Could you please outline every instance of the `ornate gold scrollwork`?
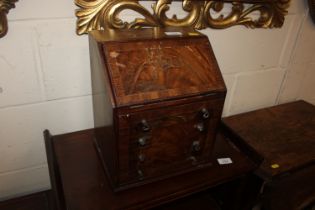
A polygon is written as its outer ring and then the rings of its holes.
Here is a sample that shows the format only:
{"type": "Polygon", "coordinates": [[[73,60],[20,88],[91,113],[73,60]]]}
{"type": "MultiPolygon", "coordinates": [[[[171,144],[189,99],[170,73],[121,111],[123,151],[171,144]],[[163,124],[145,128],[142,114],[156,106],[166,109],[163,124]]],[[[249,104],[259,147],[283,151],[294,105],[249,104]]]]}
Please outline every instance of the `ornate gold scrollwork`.
{"type": "Polygon", "coordinates": [[[139,0],[75,0],[76,5],[81,8],[76,11],[77,21],[77,33],[80,35],[88,32],[92,30],[101,30],[106,27],[111,28],[138,28],[145,27],[184,26],[190,26],[196,29],[203,29],[207,27],[222,29],[237,25],[244,25],[251,28],[268,28],[281,27],[284,22],[284,17],[287,13],[287,9],[291,0],[202,0],[182,0],[182,9],[187,13],[186,17],[179,19],[174,15],[171,19],[165,14],[169,11],[172,0],[157,0],[152,6],[153,12],[148,11],[144,6],[139,3],[139,0]],[[128,9],[136,12],[145,18],[137,18],[131,22],[125,22],[118,16],[122,11],[128,9]],[[225,16],[221,14],[217,17],[213,17],[213,12],[220,14],[223,10],[225,4],[231,4],[231,10],[229,14],[225,16]],[[254,12],[259,15],[256,19],[251,16],[254,12]],[[243,6],[246,2],[249,6],[243,6]]]}
{"type": "Polygon", "coordinates": [[[7,34],[8,28],[7,18],[6,15],[8,14],[9,10],[15,7],[15,2],[17,2],[17,0],[0,0],[0,38],[7,34]]]}

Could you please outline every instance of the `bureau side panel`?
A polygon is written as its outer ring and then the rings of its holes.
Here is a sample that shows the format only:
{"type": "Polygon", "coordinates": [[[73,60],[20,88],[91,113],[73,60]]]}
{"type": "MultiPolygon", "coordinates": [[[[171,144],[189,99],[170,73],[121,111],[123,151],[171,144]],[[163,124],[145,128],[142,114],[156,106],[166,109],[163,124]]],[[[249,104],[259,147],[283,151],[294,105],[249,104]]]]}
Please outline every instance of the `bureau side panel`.
{"type": "Polygon", "coordinates": [[[113,122],[113,99],[111,93],[111,88],[109,84],[109,80],[106,71],[106,67],[105,60],[101,46],[90,35],[89,39],[91,70],[92,88],[93,106],[94,120],[95,134],[97,146],[107,173],[110,177],[112,182],[116,181],[117,158],[115,138],[113,122]]]}

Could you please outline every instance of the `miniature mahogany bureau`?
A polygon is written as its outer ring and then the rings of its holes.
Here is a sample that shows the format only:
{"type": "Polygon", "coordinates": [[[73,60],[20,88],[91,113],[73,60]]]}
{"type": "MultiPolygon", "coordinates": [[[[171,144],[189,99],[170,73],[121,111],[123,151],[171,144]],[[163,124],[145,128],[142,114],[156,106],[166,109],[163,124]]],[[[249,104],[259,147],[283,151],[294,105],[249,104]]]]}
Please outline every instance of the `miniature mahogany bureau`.
{"type": "Polygon", "coordinates": [[[159,180],[172,176],[207,167],[212,165],[211,159],[215,138],[223,107],[226,91],[225,85],[212,49],[207,37],[191,29],[167,28],[149,28],[151,29],[94,31],[89,34],[95,128],[96,143],[106,172],[110,180],[113,189],[117,191],[159,180]],[[112,127],[104,137],[104,127],[112,127]]]}

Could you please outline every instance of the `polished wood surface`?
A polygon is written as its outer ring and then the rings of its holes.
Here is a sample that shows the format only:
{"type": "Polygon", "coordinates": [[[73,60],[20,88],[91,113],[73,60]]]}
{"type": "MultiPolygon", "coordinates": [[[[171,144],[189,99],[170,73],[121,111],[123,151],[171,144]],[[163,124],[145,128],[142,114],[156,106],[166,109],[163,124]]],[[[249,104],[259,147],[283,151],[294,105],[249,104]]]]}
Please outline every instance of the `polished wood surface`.
{"type": "Polygon", "coordinates": [[[57,164],[56,159],[55,152],[53,144],[52,137],[48,130],[44,130],[44,136],[46,152],[47,159],[50,178],[51,193],[50,191],[49,194],[51,194],[52,202],[50,202],[50,207],[54,210],[61,210],[65,208],[65,205],[63,191],[61,187],[61,180],[58,163],[57,164]]]}
{"type": "MultiPolygon", "coordinates": [[[[50,202],[48,198],[52,192],[52,190],[45,191],[36,193],[3,201],[0,202],[0,209],[3,210],[58,210],[52,207],[50,202]]],[[[203,210],[221,210],[220,206],[217,203],[213,198],[210,192],[201,192],[187,198],[180,199],[153,209],[154,210],[190,210],[194,209],[203,210]]]]}
{"type": "Polygon", "coordinates": [[[156,100],[162,100],[186,96],[197,95],[201,93],[208,93],[212,91],[225,91],[224,82],[218,70],[217,64],[213,55],[209,53],[211,49],[207,37],[193,38],[184,39],[155,40],[121,43],[109,43],[103,46],[108,65],[110,77],[112,81],[117,106],[141,104],[150,102],[156,100]]]}
{"type": "Polygon", "coordinates": [[[93,142],[94,130],[87,130],[68,134],[55,136],[51,139],[57,164],[59,169],[61,180],[61,186],[64,195],[66,208],[70,210],[103,209],[146,209],[176,200],[237,178],[249,173],[257,167],[257,163],[251,160],[252,159],[241,152],[227,139],[222,134],[218,134],[212,159],[212,167],[201,169],[196,172],[192,172],[182,175],[116,193],[111,190],[109,182],[99,159],[93,142]],[[234,163],[227,165],[219,165],[216,159],[230,157],[234,163]]]}
{"type": "Polygon", "coordinates": [[[272,182],[265,184],[264,193],[262,197],[264,208],[264,210],[304,210],[306,207],[313,206],[313,208],[307,208],[310,210],[315,208],[315,183],[314,179],[315,175],[315,164],[310,166],[300,169],[292,173],[273,180],[272,182]]]}
{"type": "Polygon", "coordinates": [[[120,181],[125,182],[141,179],[142,182],[148,182],[149,180],[160,179],[165,176],[172,174],[184,173],[188,171],[195,170],[211,165],[210,159],[212,152],[216,133],[221,111],[221,106],[217,104],[223,104],[223,99],[206,101],[196,101],[192,103],[182,105],[162,107],[158,109],[133,113],[130,114],[128,118],[121,119],[119,129],[122,141],[118,143],[120,155],[119,161],[120,169],[120,181]],[[142,131],[138,124],[145,118],[151,129],[148,131],[142,131]],[[209,115],[208,119],[203,119],[200,112],[203,108],[207,108],[209,115]],[[142,138],[146,139],[145,145],[141,146],[138,141],[142,138]],[[199,125],[203,126],[204,130],[200,131],[195,127],[199,125]],[[140,169],[143,174],[142,178],[137,173],[140,169]],[[194,143],[199,147],[194,149],[194,143]],[[143,160],[138,159],[143,156],[143,160]]]}
{"type": "Polygon", "coordinates": [[[261,169],[260,173],[268,178],[283,174],[315,163],[315,106],[303,101],[299,101],[273,107],[242,114],[229,117],[223,119],[224,125],[245,142],[253,148],[265,158],[265,160],[260,168],[261,169]]]}
{"type": "Polygon", "coordinates": [[[225,130],[230,136],[234,135],[236,140],[242,145],[257,151],[264,159],[263,163],[255,173],[262,179],[253,182],[252,186],[256,185],[258,190],[260,190],[263,210],[301,210],[315,202],[315,184],[314,180],[315,174],[315,106],[303,101],[297,101],[290,103],[276,106],[234,116],[223,119],[225,130]]]}
{"type": "Polygon", "coordinates": [[[200,192],[202,193],[198,193],[191,196],[174,201],[168,204],[163,205],[152,209],[153,210],[221,210],[221,208],[217,202],[213,198],[210,192],[200,192]]]}
{"type": "Polygon", "coordinates": [[[107,72],[116,106],[136,105],[169,99],[197,95],[204,93],[221,92],[226,92],[225,85],[212,49],[207,37],[191,29],[186,29],[185,33],[181,35],[167,35],[169,29],[160,29],[160,33],[155,34],[153,29],[133,30],[132,33],[124,30],[112,30],[111,32],[95,31],[90,34],[90,42],[96,42],[103,60],[103,70],[107,72]]]}
{"type": "Polygon", "coordinates": [[[53,203],[50,201],[51,197],[51,191],[42,191],[44,192],[40,192],[29,195],[24,196],[0,202],[0,209],[3,210],[56,210],[51,204],[53,203]]]}

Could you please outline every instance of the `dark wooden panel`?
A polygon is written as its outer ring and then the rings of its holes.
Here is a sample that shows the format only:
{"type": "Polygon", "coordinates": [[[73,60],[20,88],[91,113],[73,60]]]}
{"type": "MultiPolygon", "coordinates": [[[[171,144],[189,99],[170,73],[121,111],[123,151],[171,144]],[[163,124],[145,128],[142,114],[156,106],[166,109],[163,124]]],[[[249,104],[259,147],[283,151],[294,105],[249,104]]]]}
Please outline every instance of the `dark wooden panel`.
{"type": "Polygon", "coordinates": [[[119,142],[121,182],[128,181],[136,181],[140,178],[149,182],[148,178],[154,178],[160,176],[168,176],[202,168],[211,165],[211,161],[210,157],[212,153],[217,127],[221,114],[221,109],[224,99],[218,99],[216,100],[203,101],[177,106],[168,106],[146,111],[130,113],[128,118],[122,118],[129,121],[129,123],[120,122],[123,124],[130,124],[131,129],[123,129],[124,125],[120,126],[122,135],[119,139],[119,142]],[[141,120],[145,120],[150,128],[148,131],[141,131],[141,120]],[[141,138],[146,140],[145,146],[141,146],[138,142],[141,138]],[[203,108],[209,115],[204,120],[202,112],[203,108]],[[197,126],[203,127],[204,131],[198,131],[197,126]],[[137,173],[140,169],[143,174],[139,177],[137,173]],[[139,160],[141,156],[143,160],[139,160]]]}
{"type": "Polygon", "coordinates": [[[223,119],[223,123],[236,135],[265,158],[265,160],[260,168],[262,176],[271,177],[297,169],[315,163],[315,106],[303,101],[295,102],[255,111],[229,117],[223,119]]]}
{"type": "Polygon", "coordinates": [[[237,140],[241,145],[249,147],[251,151],[256,150],[265,160],[256,173],[262,180],[261,196],[263,209],[270,210],[300,210],[306,207],[315,201],[315,184],[314,180],[315,174],[315,106],[303,101],[298,101],[290,103],[276,106],[234,116],[223,119],[226,130],[231,136],[235,135],[237,140]]]}
{"type": "Polygon", "coordinates": [[[226,92],[224,82],[212,49],[207,37],[192,29],[187,28],[182,30],[182,35],[167,35],[169,28],[161,29],[156,34],[155,29],[125,30],[95,31],[90,33],[90,41],[98,44],[101,57],[103,63],[100,63],[108,77],[110,81],[112,94],[117,107],[123,106],[148,103],[163,100],[202,94],[212,92],[226,92]]]}
{"type": "Polygon", "coordinates": [[[263,199],[264,207],[267,210],[300,210],[305,208],[309,206],[315,202],[315,183],[314,179],[315,175],[315,165],[313,165],[285,175],[280,178],[274,179],[272,182],[265,184],[263,199]]]}
{"type": "Polygon", "coordinates": [[[50,195],[51,191],[43,191],[45,192],[41,192],[25,196],[12,199],[6,201],[0,202],[0,209],[3,210],[55,210],[54,208],[50,208],[50,195]]]}
{"type": "Polygon", "coordinates": [[[156,100],[162,100],[179,97],[192,95],[196,95],[213,91],[225,91],[225,86],[215,59],[211,53],[211,48],[207,37],[198,38],[193,37],[185,39],[155,40],[123,43],[109,43],[104,46],[104,52],[110,70],[108,72],[110,76],[116,98],[117,106],[140,104],[156,100]]]}
{"type": "Polygon", "coordinates": [[[108,78],[104,71],[105,66],[104,65],[103,54],[95,40],[91,39],[89,45],[90,53],[91,73],[92,85],[93,111],[94,116],[94,120],[95,136],[103,163],[104,167],[112,181],[112,185],[118,181],[117,171],[118,169],[118,151],[116,145],[116,141],[114,131],[114,115],[115,110],[113,108],[115,105],[110,83],[108,78]],[[106,142],[104,140],[106,134],[106,142]]]}
{"type": "Polygon", "coordinates": [[[44,136],[46,151],[46,153],[48,165],[50,177],[50,182],[52,190],[51,193],[53,194],[51,197],[52,199],[50,204],[52,209],[57,210],[64,210],[65,208],[64,198],[63,191],[61,183],[61,178],[60,176],[58,162],[57,164],[55,154],[52,137],[48,130],[44,130],[44,136]]]}
{"type": "Polygon", "coordinates": [[[72,210],[89,209],[93,210],[106,209],[146,209],[177,199],[181,198],[238,177],[249,172],[257,167],[256,163],[251,161],[250,158],[243,154],[232,145],[219,133],[216,142],[213,159],[213,167],[212,167],[172,178],[116,193],[112,191],[97,154],[93,142],[93,130],[88,130],[69,134],[56,136],[53,141],[57,160],[60,170],[66,203],[67,209],[72,210]],[[218,165],[215,159],[229,157],[233,160],[233,164],[227,165],[218,165]]]}
{"type": "Polygon", "coordinates": [[[210,193],[211,192],[202,192],[194,195],[190,196],[187,198],[183,198],[165,205],[159,206],[161,207],[154,208],[151,210],[219,210],[221,209],[210,193]]]}

